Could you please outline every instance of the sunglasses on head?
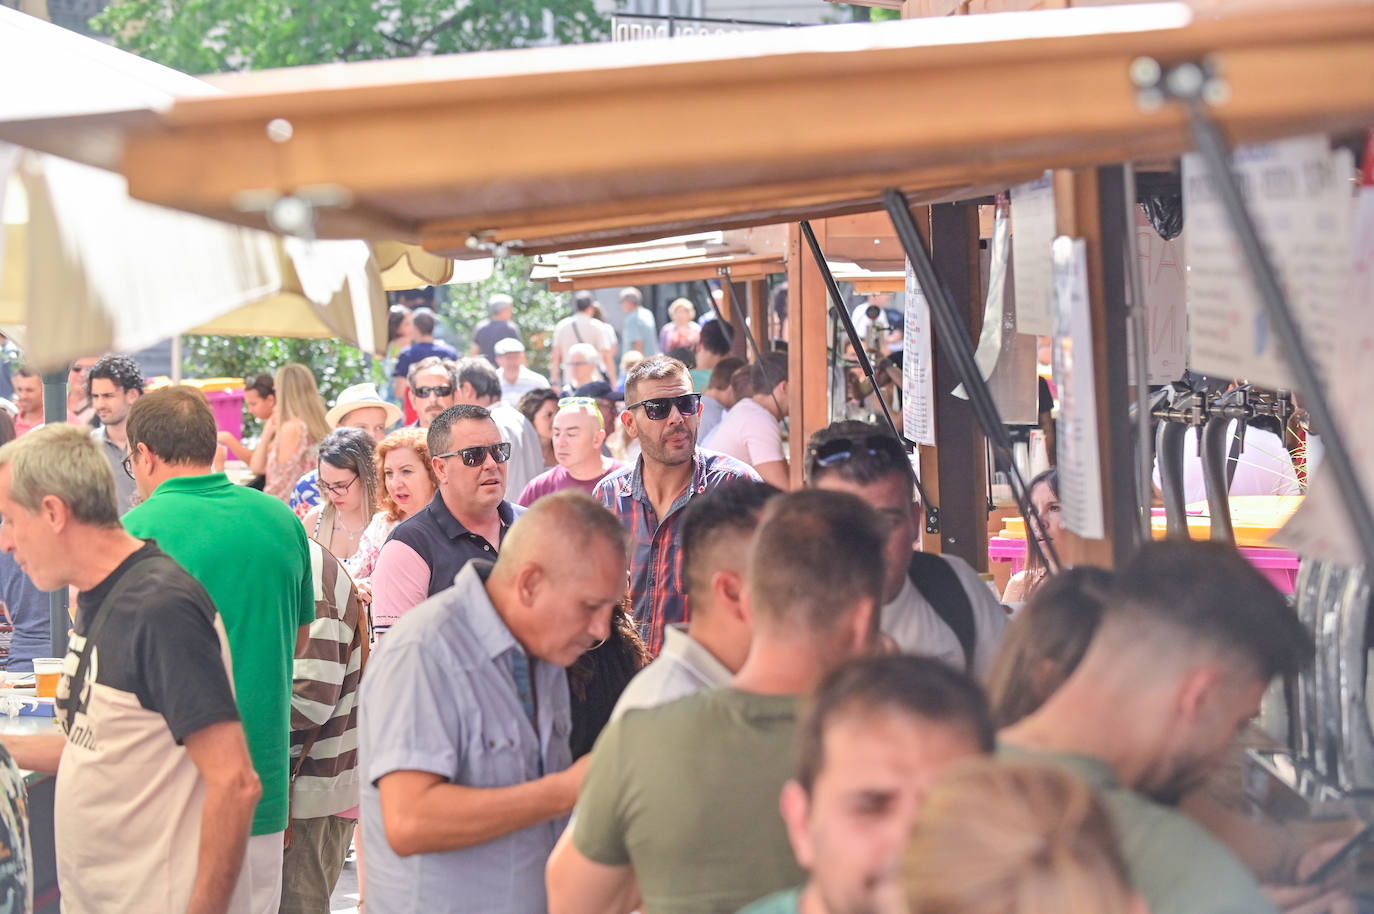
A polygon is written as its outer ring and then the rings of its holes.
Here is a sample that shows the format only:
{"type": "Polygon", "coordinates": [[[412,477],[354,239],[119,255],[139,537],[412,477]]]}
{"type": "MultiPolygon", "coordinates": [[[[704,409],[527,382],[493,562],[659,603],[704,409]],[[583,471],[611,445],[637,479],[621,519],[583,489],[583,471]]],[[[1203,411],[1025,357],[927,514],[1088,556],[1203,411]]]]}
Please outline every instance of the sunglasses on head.
{"type": "Polygon", "coordinates": [[[811,448],[811,460],[814,466],[830,467],[861,456],[880,456],[906,461],[907,457],[905,449],[890,435],[869,435],[855,438],[834,438],[811,448]]]}
{"type": "Polygon", "coordinates": [[[511,454],[511,443],[502,441],[495,444],[474,446],[436,455],[434,459],[439,459],[457,456],[461,457],[463,464],[468,467],[478,467],[484,463],[488,454],[497,464],[507,462],[511,454]]]}
{"type": "Polygon", "coordinates": [[[626,406],[626,410],[632,410],[638,407],[643,407],[646,417],[652,420],[663,420],[669,416],[672,408],[676,407],[679,413],[684,417],[697,415],[700,411],[701,395],[695,392],[674,397],[664,397],[645,399],[626,406]]]}
{"type": "Polygon", "coordinates": [[[447,397],[453,394],[455,388],[451,385],[441,385],[439,386],[418,387],[414,388],[413,393],[416,398],[447,397]]]}

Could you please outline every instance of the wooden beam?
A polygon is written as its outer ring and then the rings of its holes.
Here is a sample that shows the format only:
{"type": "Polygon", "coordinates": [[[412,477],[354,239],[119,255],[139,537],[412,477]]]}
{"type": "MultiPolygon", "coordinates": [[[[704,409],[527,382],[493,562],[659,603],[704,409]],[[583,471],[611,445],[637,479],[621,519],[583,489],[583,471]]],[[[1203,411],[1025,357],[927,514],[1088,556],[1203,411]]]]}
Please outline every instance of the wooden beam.
{"type": "Polygon", "coordinates": [[[723,294],[721,304],[721,309],[732,329],[731,346],[730,355],[747,359],[748,346],[745,336],[746,331],[745,316],[746,312],[745,303],[737,302],[734,295],[735,288],[730,273],[721,276],[721,287],[723,294]]]}
{"type": "MultiPolygon", "coordinates": [[[[951,396],[960,381],[948,359],[939,357],[939,341],[936,337],[934,364],[938,476],[936,500],[940,508],[940,552],[959,556],[981,572],[987,569],[987,474],[985,440],[968,401],[951,396]]],[[[931,207],[931,249],[935,267],[957,306],[966,319],[970,341],[976,341],[981,330],[982,314],[979,261],[979,231],[977,206],[966,204],[942,204],[931,207]]]]}
{"type": "Polygon", "coordinates": [[[771,331],[770,326],[771,310],[769,306],[769,285],[767,279],[757,279],[747,282],[747,300],[750,327],[755,339],[761,349],[768,352],[771,348],[771,331]]]}
{"type": "MultiPolygon", "coordinates": [[[[1127,74],[1133,58],[1149,53],[1167,62],[1208,57],[1218,66],[1233,94],[1213,112],[1232,143],[1261,141],[1303,131],[1333,132],[1360,128],[1374,117],[1374,7],[1309,5],[1296,10],[1231,17],[1201,17],[1177,28],[1130,6],[998,19],[996,36],[989,17],[946,17],[925,22],[846,26],[872,38],[866,46],[837,51],[825,27],[760,38],[747,55],[725,45],[683,43],[651,60],[643,48],[557,48],[373,63],[271,74],[226,85],[259,88],[178,103],[168,112],[43,127],[47,143],[80,136],[66,152],[103,148],[139,199],[258,225],[263,218],[252,209],[277,194],[331,191],[344,208],[319,211],[320,236],[418,237],[422,226],[443,222],[458,233],[514,230],[514,240],[529,240],[535,211],[571,224],[578,208],[608,204],[583,230],[625,214],[648,215],[644,201],[675,194],[719,195],[730,202],[708,218],[718,220],[746,211],[761,223],[773,220],[808,183],[837,182],[827,208],[865,200],[914,168],[963,170],[1078,167],[1141,157],[1176,155],[1191,145],[1181,109],[1141,110],[1127,74]],[[682,132],[678,123],[752,122],[768,111],[769,129],[682,132]],[[566,145],[568,135],[625,135],[625,124],[637,125],[626,142],[566,145]],[[1046,26],[1091,18],[1098,33],[1072,35],[1046,26]],[[291,138],[276,143],[265,128],[276,117],[291,122],[291,138]],[[825,111],[864,126],[857,144],[825,111]],[[729,196],[762,183],[770,190],[747,204],[729,196]],[[882,178],[878,185],[849,183],[856,175],[882,178]]],[[[654,224],[684,227],[706,215],[679,219],[661,210],[654,224]]],[[[0,125],[0,136],[21,141],[29,125],[0,125]]]]}
{"type": "MultiPolygon", "coordinates": [[[[789,232],[788,278],[789,286],[789,349],[790,478],[793,489],[804,486],[804,457],[806,444],[812,434],[828,424],[830,415],[829,390],[828,315],[829,299],[822,275],[797,225],[793,224],[789,232]]],[[[823,252],[827,241],[826,227],[823,221],[812,226],[823,252]]]]}
{"type": "Polygon", "coordinates": [[[1125,199],[1120,166],[1059,173],[1055,175],[1056,216],[1058,233],[1085,240],[1087,251],[1098,434],[1105,535],[1104,539],[1086,539],[1065,530],[1058,548],[1061,561],[1068,565],[1091,564],[1110,568],[1123,561],[1134,547],[1134,443],[1128,416],[1129,404],[1127,381],[1124,253],[1122,249],[1125,199]]]}

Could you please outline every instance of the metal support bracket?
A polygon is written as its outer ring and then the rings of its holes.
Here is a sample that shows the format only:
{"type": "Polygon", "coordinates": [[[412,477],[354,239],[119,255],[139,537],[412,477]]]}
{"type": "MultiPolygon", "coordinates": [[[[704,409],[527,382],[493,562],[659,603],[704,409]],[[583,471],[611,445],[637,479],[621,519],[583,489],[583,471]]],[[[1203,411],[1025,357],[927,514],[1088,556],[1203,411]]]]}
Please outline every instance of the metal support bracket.
{"type": "MultiPolygon", "coordinates": [[[[869,382],[880,405],[889,429],[893,435],[904,448],[915,450],[916,444],[899,432],[885,398],[881,394],[872,363],[863,346],[841,294],[809,221],[802,221],[799,226],[825,284],[834,309],[854,349],[862,371],[869,382]]],[[[913,479],[926,513],[926,532],[932,534],[940,533],[938,506],[932,503],[917,474],[913,473],[913,479]]]]}
{"type": "Polygon", "coordinates": [[[922,238],[906,197],[899,190],[891,189],[884,193],[884,202],[899,239],[928,303],[942,354],[951,361],[968,395],[969,402],[985,437],[1001,460],[1006,464],[1014,495],[1026,524],[1027,542],[1044,567],[1054,570],[1060,569],[1059,557],[1051,540],[1038,537],[1035,532],[1043,528],[1013,456],[1010,436],[999,414],[986,381],[977,367],[972,341],[936,269],[922,238]]]}

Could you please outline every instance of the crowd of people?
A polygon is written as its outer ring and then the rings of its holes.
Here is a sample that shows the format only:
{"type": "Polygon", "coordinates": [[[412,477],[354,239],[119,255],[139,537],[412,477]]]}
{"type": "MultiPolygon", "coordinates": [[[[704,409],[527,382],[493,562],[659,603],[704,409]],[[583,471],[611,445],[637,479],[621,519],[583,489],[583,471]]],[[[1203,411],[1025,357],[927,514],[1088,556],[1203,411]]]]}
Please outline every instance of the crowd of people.
{"type": "MultiPolygon", "coordinates": [[[[917,550],[922,515],[909,454],[882,426],[836,421],[806,441],[802,488],[791,491],[784,438],[788,360],[772,352],[750,364],[731,358],[720,322],[675,318],[659,334],[638,290],[623,290],[624,330],[607,336],[584,294],[553,334],[549,381],[529,370],[509,296],[495,296],[466,356],[438,340],[427,308],[396,315],[393,332],[414,335],[395,363],[390,391],[359,382],[326,406],[306,365],[246,379],[245,406],[264,426],[252,447],[220,429],[203,393],[180,385],[150,391],[132,359],[105,355],[80,371],[91,416],[23,429],[25,369],[14,374],[19,417],[0,416],[0,577],[79,592],[56,708],[62,734],[0,737],[18,766],[57,773],[56,844],[64,911],[323,912],[352,845],[366,911],[589,914],[1117,914],[1349,910],[1341,875],[1298,885],[1329,849],[1317,846],[1286,872],[1256,872],[1190,804],[1274,681],[1309,662],[1313,640],[1284,599],[1232,549],[1202,542],[1149,544],[1121,570],[1037,568],[1019,583],[1026,603],[1014,619],[967,562],[917,550]],[[236,485],[220,470],[228,451],[260,485],[236,485]],[[660,350],[692,349],[692,366],[660,350]]],[[[1051,537],[1056,478],[1031,487],[1051,537]]],[[[10,669],[20,669],[32,632],[15,620],[10,669]]]]}

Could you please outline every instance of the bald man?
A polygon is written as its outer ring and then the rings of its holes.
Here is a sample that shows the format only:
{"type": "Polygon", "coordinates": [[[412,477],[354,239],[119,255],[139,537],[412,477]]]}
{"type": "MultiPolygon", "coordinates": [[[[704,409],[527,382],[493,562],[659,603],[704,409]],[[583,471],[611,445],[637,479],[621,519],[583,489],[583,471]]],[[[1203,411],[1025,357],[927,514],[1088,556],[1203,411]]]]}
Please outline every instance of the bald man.
{"type": "Polygon", "coordinates": [[[553,421],[552,440],[557,465],[532,479],[525,487],[517,502],[526,508],[542,497],[566,489],[577,488],[591,494],[601,479],[625,465],[601,453],[606,434],[598,401],[590,397],[565,398],[553,421]]]}
{"type": "Polygon", "coordinates": [[[580,789],[589,756],[573,766],[568,739],[572,720],[565,667],[608,636],[612,610],[623,594],[629,560],[627,535],[615,517],[584,493],[571,491],[545,497],[510,528],[495,564],[474,560],[459,573],[454,586],[433,596],[396,622],[374,655],[361,689],[359,740],[363,778],[363,830],[370,907],[399,914],[439,911],[544,914],[546,907],[543,869],[580,789]]]}

